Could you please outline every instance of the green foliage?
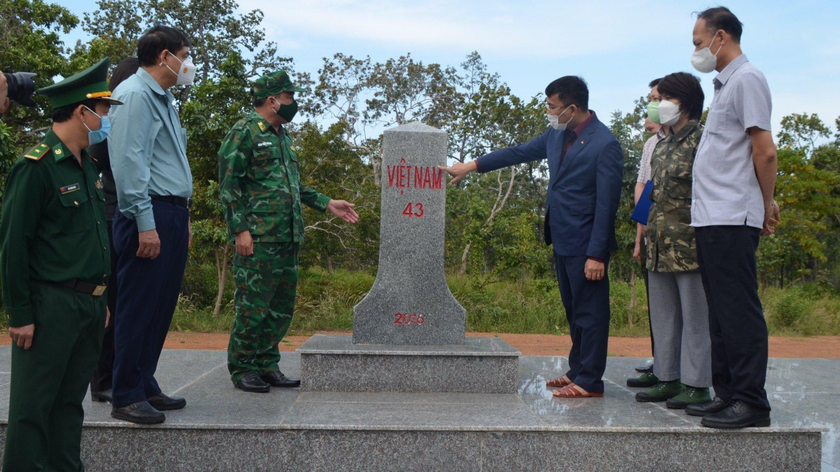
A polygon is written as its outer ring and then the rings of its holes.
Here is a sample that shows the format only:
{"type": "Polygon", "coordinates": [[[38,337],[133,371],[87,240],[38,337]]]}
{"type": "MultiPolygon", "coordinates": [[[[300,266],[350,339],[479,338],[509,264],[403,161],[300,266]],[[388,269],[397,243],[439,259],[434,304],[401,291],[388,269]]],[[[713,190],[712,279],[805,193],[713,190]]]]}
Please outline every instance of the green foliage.
{"type": "MultiPolygon", "coordinates": [[[[522,277],[514,281],[497,281],[489,284],[483,277],[467,275],[448,275],[447,280],[452,293],[467,310],[467,330],[475,332],[549,334],[568,334],[568,326],[555,279],[522,277]]],[[[318,266],[302,269],[299,280],[296,311],[290,334],[311,334],[316,331],[351,331],[353,307],[365,296],[375,280],[374,274],[340,269],[328,270],[318,266]]],[[[815,285],[807,285],[802,287],[762,289],[761,295],[770,332],[775,335],[840,335],[840,297],[815,285]]],[[[232,302],[226,303],[219,316],[213,316],[211,304],[215,289],[214,266],[206,263],[204,267],[190,266],[184,282],[185,291],[173,321],[174,330],[203,332],[229,332],[234,316],[232,302]]],[[[626,282],[616,281],[611,284],[611,334],[615,336],[648,336],[649,330],[644,283],[638,279],[635,289],[635,303],[630,310],[631,287],[626,282]]],[[[227,289],[232,296],[232,283],[227,289]]]]}
{"type": "MultiPolygon", "coordinates": [[[[36,89],[53,83],[52,78],[60,74],[68,76],[77,71],[70,68],[66,57],[69,51],[64,45],[60,35],[68,33],[79,24],[79,19],[64,7],[39,0],[0,0],[0,31],[4,32],[0,43],[0,69],[4,72],[33,72],[38,74],[35,79],[36,89]]],[[[0,157],[14,161],[25,149],[37,143],[49,124],[50,107],[47,96],[35,94],[33,98],[39,107],[29,108],[14,104],[2,117],[3,123],[0,157]]],[[[2,165],[2,177],[5,182],[5,171],[11,164],[5,161],[2,165]]]]}
{"type": "MultiPolygon", "coordinates": [[[[353,307],[372,282],[378,260],[382,128],[417,120],[448,132],[450,162],[467,162],[494,150],[526,142],[547,129],[542,95],[519,97],[473,52],[457,67],[418,61],[409,54],[379,62],[338,53],[325,59],[317,74],[293,73],[294,81],[312,91],[299,96],[302,114],[290,128],[300,160],[304,183],[331,197],[355,202],[362,220],[352,227],[325,214],[305,209],[306,240],[301,253],[301,267],[310,267],[301,276],[297,330],[348,329],[353,307]]],[[[227,331],[234,313],[229,269],[231,252],[218,194],[218,146],[233,124],[252,110],[248,82],[263,71],[284,68],[293,72],[292,58],[278,56],[276,45],[265,40],[261,10],[243,11],[234,0],[101,0],[80,20],[63,7],[40,0],[0,0],[0,23],[6,36],[0,47],[0,69],[38,72],[37,86],[48,85],[56,75],[68,76],[108,55],[113,65],[135,53],[137,38],[154,23],[167,23],[187,31],[198,72],[194,86],[173,88],[188,137],[188,156],[194,176],[193,243],[176,324],[179,329],[227,331]],[[67,48],[61,38],[79,25],[93,39],[67,48]]],[[[548,171],[546,161],[538,161],[487,174],[473,174],[447,191],[445,261],[452,286],[468,309],[470,330],[559,333],[566,328],[554,278],[552,249],[544,244],[543,229],[548,171]]],[[[840,117],[833,129],[814,114],[795,114],[784,118],[779,133],[779,167],[777,197],[782,209],[782,222],[774,236],[762,239],[758,259],[760,278],[765,289],[773,329],[796,332],[839,332],[837,317],[840,307],[833,294],[840,289],[840,117]]],[[[631,112],[600,115],[618,137],[625,155],[622,196],[616,226],[619,249],[611,257],[613,332],[632,334],[647,333],[642,270],[631,257],[637,227],[628,219],[633,209],[635,179],[642,150],[642,130],[646,101],[640,98],[631,112]]],[[[50,109],[45,97],[36,97],[40,108],[13,106],[0,123],[0,180],[21,151],[35,143],[49,124],[50,109]]]]}

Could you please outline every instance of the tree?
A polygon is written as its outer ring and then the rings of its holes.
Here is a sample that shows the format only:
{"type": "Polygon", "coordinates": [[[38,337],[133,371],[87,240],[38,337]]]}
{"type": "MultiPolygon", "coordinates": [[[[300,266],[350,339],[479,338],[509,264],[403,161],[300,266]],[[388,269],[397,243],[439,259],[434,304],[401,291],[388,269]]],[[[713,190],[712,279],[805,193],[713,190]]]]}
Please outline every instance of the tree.
{"type": "MultiPolygon", "coordinates": [[[[199,262],[211,261],[215,264],[219,278],[213,313],[218,314],[221,309],[231,255],[218,193],[218,163],[217,152],[223,138],[234,124],[252,110],[249,79],[259,75],[261,71],[294,68],[290,58],[278,57],[276,44],[265,41],[265,32],[259,27],[264,15],[259,9],[239,14],[239,5],[234,0],[191,0],[187,2],[176,0],[98,0],[98,9],[84,17],[83,30],[94,37],[89,42],[77,44],[71,62],[81,69],[108,55],[113,65],[136,54],[137,41],[145,30],[157,23],[167,24],[183,30],[191,41],[190,51],[198,70],[195,82],[192,86],[172,88],[181,112],[181,124],[187,129],[188,143],[187,153],[194,179],[194,200],[191,215],[195,241],[191,256],[199,262]]],[[[304,74],[296,82],[306,85],[310,80],[304,74]]]]}
{"type": "MultiPolygon", "coordinates": [[[[38,73],[35,79],[36,89],[53,84],[53,77],[57,75],[69,76],[78,71],[70,68],[66,56],[68,51],[61,38],[61,34],[67,34],[79,24],[79,19],[64,7],[39,0],[0,0],[0,29],[5,33],[0,45],[0,69],[6,73],[18,71],[38,73]]],[[[48,97],[36,94],[33,98],[39,106],[32,108],[14,105],[4,116],[2,128],[5,135],[3,152],[3,174],[25,149],[35,144],[49,125],[50,107],[48,97]]]]}
{"type": "Polygon", "coordinates": [[[776,198],[783,210],[781,223],[774,236],[764,239],[760,245],[758,262],[763,283],[777,283],[781,286],[802,280],[814,281],[833,274],[832,269],[837,262],[837,233],[840,228],[840,150],[835,143],[819,144],[820,140],[830,137],[830,129],[814,114],[794,114],[782,118],[782,127],[778,134],[779,143],[778,160],[779,171],[776,188],[776,198]]]}

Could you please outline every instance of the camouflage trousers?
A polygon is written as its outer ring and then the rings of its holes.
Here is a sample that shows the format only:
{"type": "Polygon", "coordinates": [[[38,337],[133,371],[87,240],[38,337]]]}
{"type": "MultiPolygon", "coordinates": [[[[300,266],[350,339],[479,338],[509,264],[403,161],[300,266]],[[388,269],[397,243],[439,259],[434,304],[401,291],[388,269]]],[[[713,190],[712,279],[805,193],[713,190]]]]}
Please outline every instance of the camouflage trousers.
{"type": "Polygon", "coordinates": [[[248,372],[257,372],[260,376],[277,370],[280,357],[278,346],[288,330],[293,317],[298,275],[299,243],[254,243],[254,254],[250,256],[234,255],[233,262],[234,281],[236,286],[234,298],[237,315],[232,329],[228,350],[228,366],[234,385],[248,372]]]}

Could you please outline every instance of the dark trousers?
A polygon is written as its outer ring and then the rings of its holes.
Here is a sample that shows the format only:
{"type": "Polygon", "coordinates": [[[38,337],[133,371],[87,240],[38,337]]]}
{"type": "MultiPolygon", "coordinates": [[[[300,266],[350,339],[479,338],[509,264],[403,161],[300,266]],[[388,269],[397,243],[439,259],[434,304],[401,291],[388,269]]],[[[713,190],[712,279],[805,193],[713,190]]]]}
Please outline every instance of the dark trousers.
{"type": "Polygon", "coordinates": [[[111,276],[107,283],[107,305],[110,312],[110,321],[109,326],[105,329],[101,351],[99,359],[91,381],[90,388],[91,392],[104,392],[112,389],[112,382],[115,352],[114,351],[114,327],[117,314],[116,310],[116,306],[118,287],[116,279],[118,256],[114,247],[114,241],[111,224],[109,224],[107,229],[111,250],[111,276]]]}
{"type": "Polygon", "coordinates": [[[755,255],[759,242],[759,229],[746,226],[710,226],[695,228],[700,269],[709,309],[709,319],[712,353],[712,382],[717,396],[726,401],[741,400],[754,406],[769,410],[770,406],[764,389],[768,360],[768,332],[758,294],[756,259],[755,255]]]}
{"type": "Polygon", "coordinates": [[[143,401],[162,392],[154,376],[157,365],[178,299],[188,253],[189,227],[189,214],[187,209],[172,203],[155,200],[153,206],[156,228],[160,241],[160,254],[155,260],[136,256],[139,244],[137,223],[119,213],[115,214],[113,225],[114,244],[119,258],[116,277],[118,286],[117,309],[119,315],[115,324],[115,356],[113,380],[113,406],[117,408],[143,401]]]}
{"type": "Polygon", "coordinates": [[[35,330],[31,348],[27,351],[13,343],[11,347],[11,377],[8,426],[6,432],[3,471],[8,472],[42,470],[59,471],[84,470],[80,458],[81,433],[84,414],[82,404],[102,343],[106,303],[104,299],[55,285],[33,284],[31,293],[35,330]]]}
{"type": "Polygon", "coordinates": [[[646,298],[648,301],[648,308],[647,312],[649,321],[651,345],[651,354],[653,357],[655,345],[652,324],[651,320],[650,301],[649,303],[650,297],[649,282],[648,271],[646,267],[646,257],[647,243],[643,237],[640,247],[641,265],[646,291],[646,298]]]}
{"type": "Polygon", "coordinates": [[[569,379],[590,393],[604,393],[604,384],[602,379],[606,366],[610,316],[609,293],[609,280],[607,276],[599,281],[590,281],[586,279],[584,269],[588,258],[584,256],[559,256],[555,254],[555,260],[559,289],[569,325],[572,345],[569,355],[569,370],[566,374],[569,379]]]}

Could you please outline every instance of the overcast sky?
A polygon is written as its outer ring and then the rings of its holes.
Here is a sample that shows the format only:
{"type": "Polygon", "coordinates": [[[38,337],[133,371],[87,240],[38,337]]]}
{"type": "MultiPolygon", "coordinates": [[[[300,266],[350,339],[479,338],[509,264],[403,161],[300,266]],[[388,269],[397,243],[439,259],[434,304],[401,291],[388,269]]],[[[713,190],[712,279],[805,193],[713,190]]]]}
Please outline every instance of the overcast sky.
{"type": "MultiPolygon", "coordinates": [[[[590,83],[590,106],[603,117],[614,110],[631,111],[635,99],[647,93],[647,82],[671,72],[689,71],[699,75],[706,91],[706,107],[712,98],[711,80],[715,74],[700,74],[691,69],[691,33],[695,20],[691,13],[717,4],[710,1],[656,1],[590,0],[582,3],[563,0],[544,1],[456,0],[438,1],[350,0],[239,0],[242,11],[261,9],[266,14],[263,24],[269,39],[278,42],[280,54],[293,57],[298,71],[318,72],[324,58],[338,52],[359,57],[369,56],[376,62],[410,53],[416,60],[458,66],[470,52],[478,50],[491,72],[498,72],[516,95],[527,98],[540,93],[551,80],[569,74],[581,75],[590,83]]],[[[839,0],[802,0],[794,2],[775,0],[735,0],[720,3],[730,8],[744,24],[742,47],[751,62],[766,74],[774,98],[773,121],[777,125],[783,116],[796,112],[818,113],[830,125],[840,114],[840,7],[839,0]]],[[[92,2],[77,0],[58,1],[78,14],[93,9],[92,2]]],[[[73,41],[83,34],[78,30],[71,35],[73,41]]]]}

